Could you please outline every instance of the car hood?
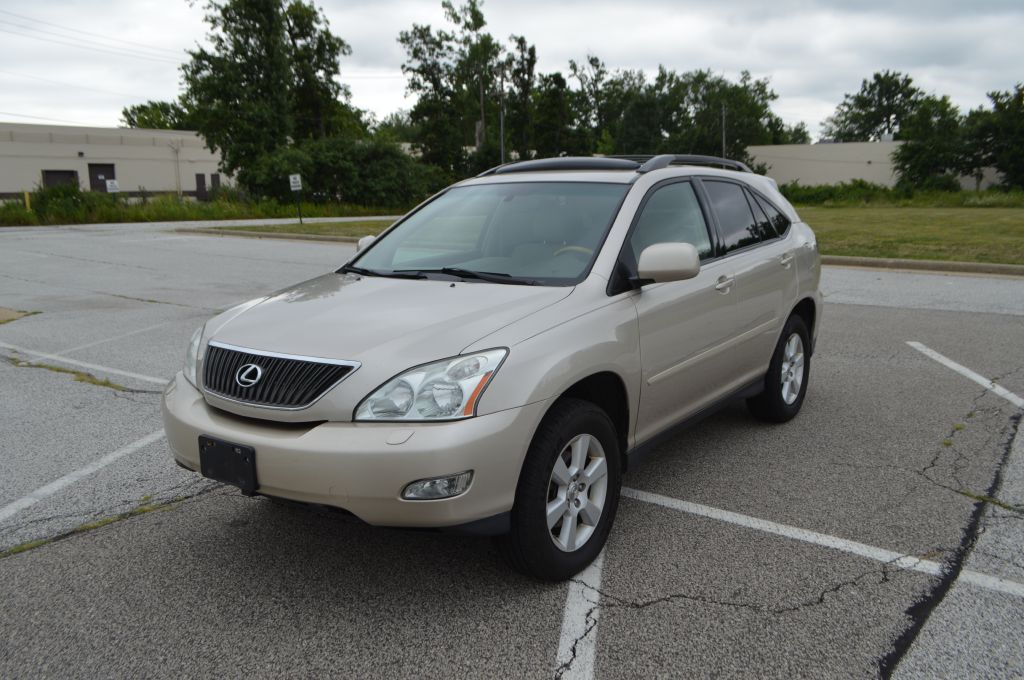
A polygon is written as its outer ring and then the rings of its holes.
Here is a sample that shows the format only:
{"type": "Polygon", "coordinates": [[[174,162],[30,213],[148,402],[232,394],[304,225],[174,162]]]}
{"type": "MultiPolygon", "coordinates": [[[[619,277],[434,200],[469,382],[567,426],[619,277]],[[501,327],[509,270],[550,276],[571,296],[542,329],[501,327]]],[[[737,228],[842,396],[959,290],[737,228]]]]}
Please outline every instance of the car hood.
{"type": "Polygon", "coordinates": [[[283,290],[252,305],[213,329],[209,339],[247,348],[295,355],[358,361],[366,368],[379,365],[389,376],[418,364],[456,355],[473,342],[567,297],[574,288],[529,286],[423,279],[399,279],[330,273],[283,290]]]}

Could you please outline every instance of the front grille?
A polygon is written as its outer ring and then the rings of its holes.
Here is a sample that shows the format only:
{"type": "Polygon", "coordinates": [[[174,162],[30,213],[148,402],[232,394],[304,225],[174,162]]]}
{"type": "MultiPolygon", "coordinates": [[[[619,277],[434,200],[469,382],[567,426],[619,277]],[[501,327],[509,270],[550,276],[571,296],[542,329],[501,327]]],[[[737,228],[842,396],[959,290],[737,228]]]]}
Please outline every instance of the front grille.
{"type": "MultiPolygon", "coordinates": [[[[357,367],[358,363],[296,357],[233,347],[210,342],[204,360],[204,389],[217,396],[252,405],[284,409],[300,409],[309,406],[357,367]],[[236,378],[241,368],[251,364],[259,367],[260,378],[251,386],[243,386],[236,378]]],[[[257,372],[250,370],[247,375],[252,378],[257,372]]]]}

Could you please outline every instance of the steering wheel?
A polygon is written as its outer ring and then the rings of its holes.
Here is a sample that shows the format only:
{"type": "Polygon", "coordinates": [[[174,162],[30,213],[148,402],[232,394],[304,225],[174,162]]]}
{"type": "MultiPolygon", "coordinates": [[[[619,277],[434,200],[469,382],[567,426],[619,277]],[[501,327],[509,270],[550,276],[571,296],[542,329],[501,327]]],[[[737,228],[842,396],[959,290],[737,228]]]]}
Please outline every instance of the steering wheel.
{"type": "Polygon", "coordinates": [[[568,245],[559,249],[554,252],[553,256],[558,256],[564,253],[570,252],[575,253],[579,253],[589,257],[589,256],[593,255],[593,249],[588,248],[576,245],[568,245]]]}

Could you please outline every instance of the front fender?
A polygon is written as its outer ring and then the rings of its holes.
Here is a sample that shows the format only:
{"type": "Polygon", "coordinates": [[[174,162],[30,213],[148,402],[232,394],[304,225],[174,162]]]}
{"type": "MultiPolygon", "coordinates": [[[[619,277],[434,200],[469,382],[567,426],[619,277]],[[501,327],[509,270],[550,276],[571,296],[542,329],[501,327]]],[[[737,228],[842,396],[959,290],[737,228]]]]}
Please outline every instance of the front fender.
{"type": "MultiPolygon", "coordinates": [[[[578,381],[600,372],[610,372],[620,377],[626,388],[631,420],[628,431],[628,444],[632,447],[634,420],[640,394],[641,370],[636,307],[630,294],[607,300],[607,304],[577,316],[563,320],[540,332],[506,344],[510,349],[508,357],[480,400],[477,414],[486,414],[550,399],[561,394],[578,381]]],[[[474,345],[473,349],[483,349],[494,344],[495,336],[474,345]]]]}

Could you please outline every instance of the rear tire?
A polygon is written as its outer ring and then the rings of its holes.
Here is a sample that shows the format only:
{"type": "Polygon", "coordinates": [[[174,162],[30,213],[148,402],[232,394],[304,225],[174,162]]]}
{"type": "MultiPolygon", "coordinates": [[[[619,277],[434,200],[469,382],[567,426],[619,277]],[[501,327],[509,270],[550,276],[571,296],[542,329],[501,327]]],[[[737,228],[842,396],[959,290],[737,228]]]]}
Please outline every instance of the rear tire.
{"type": "Polygon", "coordinates": [[[773,355],[765,379],[764,390],[761,394],[747,400],[748,408],[755,417],[768,422],[781,423],[789,421],[799,413],[804,400],[809,379],[810,357],[807,351],[810,347],[808,330],[802,317],[794,314],[787,320],[773,355]]]}
{"type": "Polygon", "coordinates": [[[498,538],[499,550],[512,567],[525,574],[547,581],[562,581],[580,572],[595,559],[604,546],[616,514],[621,484],[621,456],[615,429],[607,414],[591,402],[567,397],[556,403],[545,417],[534,436],[522,468],[511,516],[511,532],[498,538]]]}

